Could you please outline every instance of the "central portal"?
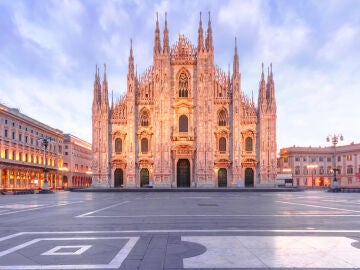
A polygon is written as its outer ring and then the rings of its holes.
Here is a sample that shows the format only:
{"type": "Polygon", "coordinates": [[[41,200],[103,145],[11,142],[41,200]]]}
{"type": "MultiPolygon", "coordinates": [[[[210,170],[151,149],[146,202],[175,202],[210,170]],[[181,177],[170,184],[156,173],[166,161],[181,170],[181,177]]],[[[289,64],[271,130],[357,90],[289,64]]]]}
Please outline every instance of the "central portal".
{"type": "Polygon", "coordinates": [[[179,159],[177,163],[177,187],[190,187],[190,163],[188,159],[179,159]]]}

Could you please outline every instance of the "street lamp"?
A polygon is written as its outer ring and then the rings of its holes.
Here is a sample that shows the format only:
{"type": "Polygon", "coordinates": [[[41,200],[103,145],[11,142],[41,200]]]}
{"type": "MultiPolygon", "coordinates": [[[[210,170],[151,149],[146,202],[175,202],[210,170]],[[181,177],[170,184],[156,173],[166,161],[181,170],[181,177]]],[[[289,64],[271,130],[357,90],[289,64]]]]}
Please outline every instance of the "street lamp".
{"type": "Polygon", "coordinates": [[[338,182],[336,178],[336,170],[337,172],[336,163],[336,146],[339,141],[339,140],[343,141],[343,135],[341,134],[337,134],[339,135],[333,134],[335,135],[329,135],[326,137],[326,141],[332,143],[334,148],[333,165],[333,170],[334,174],[333,181],[331,187],[331,188],[336,190],[337,188],[338,190],[339,186],[338,182]]]}
{"type": "Polygon", "coordinates": [[[53,140],[50,138],[40,138],[38,140],[44,148],[44,152],[43,156],[44,162],[44,180],[42,190],[38,193],[52,193],[51,189],[50,191],[47,179],[47,173],[48,169],[47,168],[46,151],[48,146],[53,140]]]}

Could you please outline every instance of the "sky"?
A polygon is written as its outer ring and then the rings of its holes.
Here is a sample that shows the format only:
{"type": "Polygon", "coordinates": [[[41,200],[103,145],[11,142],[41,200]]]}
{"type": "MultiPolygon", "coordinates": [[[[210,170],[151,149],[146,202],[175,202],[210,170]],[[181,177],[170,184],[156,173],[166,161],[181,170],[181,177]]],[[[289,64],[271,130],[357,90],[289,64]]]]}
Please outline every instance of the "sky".
{"type": "Polygon", "coordinates": [[[142,74],[152,63],[156,15],[158,11],[161,34],[163,30],[165,12],[167,12],[170,46],[174,45],[179,34],[183,34],[196,46],[200,11],[202,15],[203,25],[206,30],[209,11],[211,16],[215,54],[215,63],[226,72],[233,61],[235,36],[237,40],[238,52],[240,58],[241,86],[244,94],[257,100],[262,62],[267,68],[272,62],[277,106],[277,149],[293,146],[330,146],[326,141],[326,136],[341,134],[345,137],[341,144],[360,143],[360,15],[360,0],[319,0],[315,1],[261,0],[226,0],[212,1],[181,0],[166,1],[136,0],[132,1],[88,0],[84,1],[72,0],[0,0],[0,103],[10,107],[19,108],[21,112],[43,123],[91,142],[91,112],[95,66],[100,64],[100,73],[103,74],[103,64],[106,63],[109,92],[113,92],[115,102],[125,92],[130,40],[133,39],[133,51],[138,73],[142,74]]]}

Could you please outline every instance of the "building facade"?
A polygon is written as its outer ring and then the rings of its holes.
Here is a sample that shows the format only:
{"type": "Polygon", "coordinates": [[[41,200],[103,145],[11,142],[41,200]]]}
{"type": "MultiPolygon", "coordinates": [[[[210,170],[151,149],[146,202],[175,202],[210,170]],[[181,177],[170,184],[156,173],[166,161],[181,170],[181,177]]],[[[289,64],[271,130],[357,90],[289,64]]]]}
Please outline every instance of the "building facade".
{"type": "Polygon", "coordinates": [[[62,131],[50,127],[21,113],[18,109],[10,108],[4,105],[0,104],[0,190],[27,189],[37,189],[43,187],[44,177],[44,170],[47,169],[47,178],[50,188],[61,188],[63,184],[62,181],[62,172],[57,169],[62,166],[63,135],[62,131]],[[42,142],[44,138],[49,139],[49,144],[46,150],[42,142]]]}
{"type": "Polygon", "coordinates": [[[245,96],[241,88],[241,76],[236,41],[235,45],[232,72],[225,72],[215,65],[213,39],[210,16],[205,34],[200,14],[197,47],[181,34],[174,45],[170,47],[166,15],[162,38],[160,32],[158,19],[156,20],[153,50],[153,63],[140,77],[136,73],[131,43],[128,63],[127,86],[126,93],[117,102],[109,104],[106,66],[101,84],[99,68],[96,68],[92,109],[92,121],[93,185],[100,187],[141,187],[150,185],[156,187],[186,187],[273,186],[276,176],[276,112],[275,89],[272,68],[268,69],[266,80],[263,68],[260,77],[257,107],[252,99],[245,96]]]}
{"type": "Polygon", "coordinates": [[[63,164],[63,184],[64,188],[79,187],[87,187],[91,186],[92,182],[91,170],[92,162],[92,151],[91,144],[77,137],[70,134],[64,134],[64,141],[63,164]]]}
{"type": "Polygon", "coordinates": [[[353,143],[349,145],[338,146],[334,150],[334,146],[330,147],[296,147],[296,146],[280,149],[280,156],[278,161],[280,173],[292,173],[295,185],[300,186],[313,187],[330,186],[333,180],[334,170],[335,167],[337,170],[336,178],[340,187],[360,187],[360,144],[353,143]]]}

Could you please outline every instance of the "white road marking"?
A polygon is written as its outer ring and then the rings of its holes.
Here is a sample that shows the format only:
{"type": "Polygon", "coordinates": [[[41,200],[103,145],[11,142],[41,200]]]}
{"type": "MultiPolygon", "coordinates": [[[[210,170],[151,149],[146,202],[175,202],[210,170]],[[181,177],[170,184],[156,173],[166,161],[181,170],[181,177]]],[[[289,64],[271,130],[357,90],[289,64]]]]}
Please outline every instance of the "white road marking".
{"type": "Polygon", "coordinates": [[[42,207],[43,205],[32,204],[26,205],[28,204],[2,204],[1,206],[0,204],[0,208],[15,209],[25,209],[38,207],[42,207]]]}
{"type": "Polygon", "coordinates": [[[347,212],[351,212],[360,213],[360,211],[359,210],[343,209],[345,208],[330,207],[318,205],[311,204],[299,203],[283,201],[274,201],[276,202],[285,204],[298,205],[310,207],[319,208],[329,209],[334,210],[338,210],[347,212]]]}
{"type": "Polygon", "coordinates": [[[350,204],[360,204],[360,202],[355,201],[343,200],[321,200],[324,202],[333,202],[337,203],[350,204]]]}
{"type": "Polygon", "coordinates": [[[165,197],[153,197],[147,198],[145,199],[154,200],[161,200],[168,199],[177,200],[182,199],[180,200],[189,199],[213,199],[213,197],[194,197],[196,196],[190,197],[192,196],[186,197],[173,197],[167,196],[165,197]]]}
{"type": "Polygon", "coordinates": [[[42,255],[49,256],[53,256],[53,255],[57,256],[70,255],[80,255],[93,246],[91,245],[75,245],[77,246],[71,245],[73,246],[57,246],[41,254],[42,255]],[[76,250],[72,252],[70,251],[65,251],[68,249],[76,249],[76,250]],[[59,253],[59,250],[66,250],[64,251],[60,251],[59,253]]]}
{"type": "Polygon", "coordinates": [[[228,217],[291,217],[289,218],[296,217],[329,217],[333,218],[340,217],[360,217],[360,214],[242,214],[236,215],[237,214],[222,215],[218,214],[220,215],[194,214],[174,215],[158,214],[160,215],[153,214],[155,215],[103,215],[89,216],[85,216],[81,215],[76,217],[95,218],[145,218],[160,217],[158,218],[165,217],[221,217],[219,218],[228,217]]]}
{"type": "Polygon", "coordinates": [[[116,230],[112,231],[51,231],[29,232],[21,232],[13,234],[0,238],[0,242],[15,238],[20,236],[27,235],[44,235],[79,234],[124,234],[133,233],[137,234],[146,233],[333,233],[360,233],[360,230],[337,230],[299,229],[271,229],[273,230],[265,229],[213,229],[185,230],[179,230],[175,229],[173,230],[124,230],[120,231],[116,230]]]}
{"type": "Polygon", "coordinates": [[[19,245],[11,248],[7,250],[0,252],[0,257],[4,256],[36,243],[40,241],[73,240],[91,240],[114,239],[124,239],[128,240],[124,246],[120,250],[110,262],[109,264],[92,264],[58,265],[14,265],[6,266],[8,265],[1,266],[0,264],[0,269],[22,270],[42,269],[110,269],[119,268],[139,239],[139,237],[82,237],[84,238],[79,237],[71,238],[67,237],[65,238],[37,238],[19,245]]]}
{"type": "Polygon", "coordinates": [[[355,268],[360,267],[360,250],[350,245],[357,241],[349,238],[343,237],[293,236],[181,236],[182,241],[186,241],[200,244],[206,247],[206,252],[197,256],[183,259],[184,268],[285,268],[292,268],[295,266],[299,268],[355,268]]]}
{"type": "Polygon", "coordinates": [[[130,202],[128,201],[125,201],[111,205],[107,207],[102,208],[97,210],[85,213],[81,215],[75,216],[78,217],[84,217],[95,213],[101,211],[114,207],[120,205],[125,204],[130,202]]]}
{"type": "MultiPolygon", "coordinates": [[[[180,197],[181,200],[182,199],[213,199],[213,197],[200,197],[192,196],[194,197],[188,196],[190,197],[180,197]]],[[[175,199],[179,199],[179,198],[173,198],[175,199]]]]}
{"type": "Polygon", "coordinates": [[[61,203],[56,204],[52,205],[43,206],[31,208],[19,210],[14,211],[10,211],[2,213],[0,213],[0,215],[4,215],[23,212],[33,211],[41,209],[56,207],[60,206],[64,206],[76,203],[79,203],[83,201],[79,201],[77,202],[61,203]]]}

